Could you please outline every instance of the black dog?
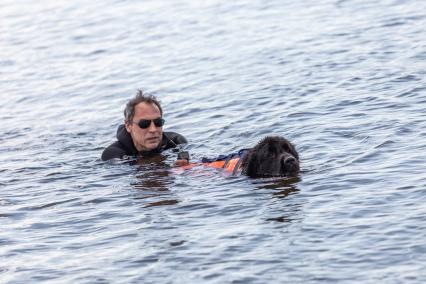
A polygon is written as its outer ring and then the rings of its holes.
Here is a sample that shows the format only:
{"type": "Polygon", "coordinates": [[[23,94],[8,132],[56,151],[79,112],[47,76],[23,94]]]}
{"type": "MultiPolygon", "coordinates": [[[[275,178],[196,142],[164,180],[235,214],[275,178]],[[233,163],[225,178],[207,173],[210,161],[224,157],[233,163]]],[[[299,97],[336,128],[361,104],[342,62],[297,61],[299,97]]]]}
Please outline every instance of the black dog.
{"type": "Polygon", "coordinates": [[[242,173],[252,178],[286,176],[294,176],[298,174],[299,170],[299,156],[294,145],[284,138],[279,136],[274,136],[272,137],[267,137],[262,140],[253,148],[248,150],[247,154],[243,159],[241,165],[242,169],[242,173]]]}
{"type": "Polygon", "coordinates": [[[298,175],[299,169],[299,155],[294,146],[285,138],[278,136],[268,136],[262,140],[253,148],[241,150],[237,153],[212,159],[203,158],[202,163],[206,166],[225,169],[232,174],[242,173],[252,178],[294,176],[298,175]]]}

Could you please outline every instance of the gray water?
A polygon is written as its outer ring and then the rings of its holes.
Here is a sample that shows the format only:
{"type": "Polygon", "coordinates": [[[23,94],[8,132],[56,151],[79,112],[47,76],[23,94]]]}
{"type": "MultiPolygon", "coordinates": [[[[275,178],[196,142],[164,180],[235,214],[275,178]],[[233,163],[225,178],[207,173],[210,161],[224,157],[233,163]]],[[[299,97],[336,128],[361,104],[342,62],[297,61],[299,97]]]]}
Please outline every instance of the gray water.
{"type": "Polygon", "coordinates": [[[24,1],[1,0],[0,8],[0,283],[426,283],[426,114],[426,1],[418,0],[341,0],[301,1],[279,0],[197,1],[193,0],[161,1],[24,1]],[[253,180],[244,177],[231,177],[221,171],[198,168],[182,172],[169,169],[177,153],[164,152],[165,164],[132,165],[100,162],[101,150],[115,140],[116,127],[121,123],[124,104],[140,87],[160,98],[165,112],[166,130],[179,132],[188,138],[192,160],[224,154],[255,145],[262,137],[273,134],[285,136],[296,145],[301,157],[302,172],[297,179],[253,180]]]}

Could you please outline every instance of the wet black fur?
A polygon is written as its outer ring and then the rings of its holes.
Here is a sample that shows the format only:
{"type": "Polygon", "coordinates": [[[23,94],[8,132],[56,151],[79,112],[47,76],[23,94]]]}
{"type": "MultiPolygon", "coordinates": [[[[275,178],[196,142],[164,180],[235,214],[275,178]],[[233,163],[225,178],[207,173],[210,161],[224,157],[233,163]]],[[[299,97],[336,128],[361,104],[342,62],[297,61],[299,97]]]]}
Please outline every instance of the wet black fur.
{"type": "Polygon", "coordinates": [[[294,145],[284,138],[279,136],[268,136],[259,142],[254,148],[250,149],[248,153],[242,161],[242,173],[252,178],[269,177],[296,176],[299,171],[299,156],[294,145]]]}

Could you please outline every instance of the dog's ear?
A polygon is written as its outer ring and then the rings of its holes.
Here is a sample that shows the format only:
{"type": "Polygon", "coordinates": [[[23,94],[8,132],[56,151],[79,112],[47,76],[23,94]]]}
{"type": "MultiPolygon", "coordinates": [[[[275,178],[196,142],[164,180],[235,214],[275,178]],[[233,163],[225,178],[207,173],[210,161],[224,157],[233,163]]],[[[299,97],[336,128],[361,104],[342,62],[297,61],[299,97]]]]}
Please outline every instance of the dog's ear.
{"type": "Polygon", "coordinates": [[[242,169],[243,167],[242,173],[250,177],[255,177],[256,175],[256,171],[257,157],[256,152],[251,149],[242,162],[242,169]]]}
{"type": "Polygon", "coordinates": [[[297,151],[295,147],[290,141],[283,137],[280,137],[279,140],[280,146],[284,151],[289,153],[293,155],[297,160],[299,160],[299,156],[297,151]]]}
{"type": "Polygon", "coordinates": [[[299,156],[295,146],[292,143],[288,142],[288,146],[291,154],[298,160],[299,160],[299,156]]]}

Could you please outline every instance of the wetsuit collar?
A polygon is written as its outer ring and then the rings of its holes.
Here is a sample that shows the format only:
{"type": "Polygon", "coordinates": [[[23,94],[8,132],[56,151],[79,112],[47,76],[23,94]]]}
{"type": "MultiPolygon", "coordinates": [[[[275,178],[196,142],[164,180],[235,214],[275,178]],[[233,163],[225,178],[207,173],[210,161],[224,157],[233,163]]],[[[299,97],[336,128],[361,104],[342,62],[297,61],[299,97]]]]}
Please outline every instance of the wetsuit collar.
{"type": "Polygon", "coordinates": [[[118,127],[116,136],[118,141],[122,144],[125,149],[126,153],[133,154],[131,155],[136,155],[138,152],[133,143],[133,141],[130,134],[127,131],[124,125],[125,124],[123,124],[118,127]]]}

